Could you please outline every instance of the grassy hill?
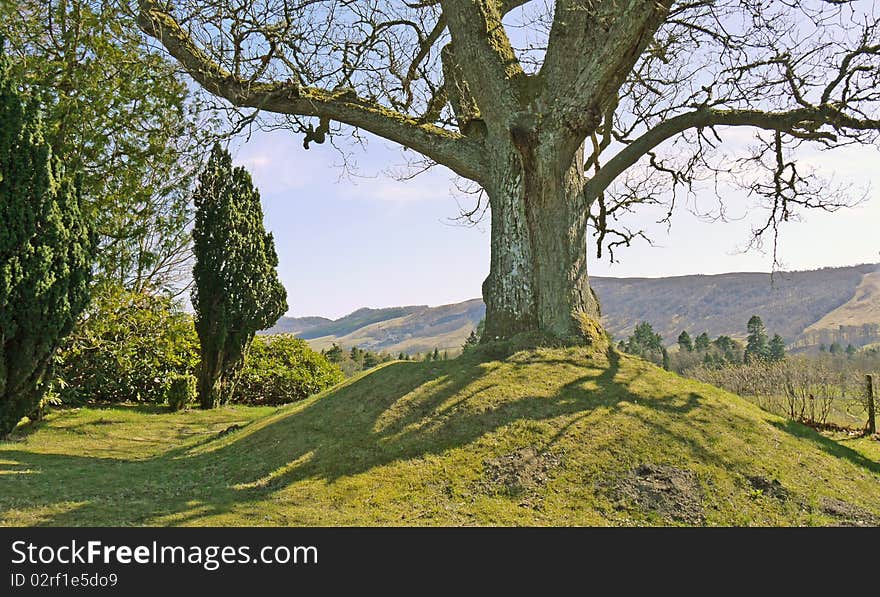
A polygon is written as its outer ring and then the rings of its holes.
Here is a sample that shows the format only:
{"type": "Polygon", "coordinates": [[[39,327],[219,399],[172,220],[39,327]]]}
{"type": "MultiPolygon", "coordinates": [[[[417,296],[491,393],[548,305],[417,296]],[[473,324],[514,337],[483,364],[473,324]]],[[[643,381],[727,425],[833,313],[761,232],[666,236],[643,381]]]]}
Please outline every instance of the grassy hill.
{"type": "Polygon", "coordinates": [[[7,525],[790,525],[879,524],[880,515],[880,444],[871,438],[836,441],[800,425],[776,417],[725,391],[678,377],[632,357],[579,348],[530,350],[482,363],[474,357],[431,363],[392,362],[310,399],[277,410],[237,408],[155,415],[135,408],[84,409],[54,413],[34,430],[24,429],[17,441],[0,444],[0,523],[7,525]],[[242,428],[223,433],[233,423],[242,428]]]}
{"type": "MultiPolygon", "coordinates": [[[[706,330],[713,337],[723,334],[743,338],[746,323],[753,314],[760,314],[771,333],[779,333],[792,346],[805,349],[836,341],[858,345],[880,341],[880,271],[875,264],[797,272],[757,273],[739,273],[652,278],[590,278],[603,306],[603,324],[617,338],[626,338],[640,321],[649,321],[670,345],[684,328],[696,335],[706,330]],[[837,333],[841,325],[848,326],[846,333],[837,333]]],[[[402,307],[390,309],[363,309],[336,321],[323,320],[310,327],[306,318],[283,318],[269,333],[287,331],[299,334],[319,349],[338,343],[346,347],[357,345],[371,350],[416,353],[439,348],[457,350],[484,314],[485,308],[480,298],[462,303],[437,307],[402,307]]]]}

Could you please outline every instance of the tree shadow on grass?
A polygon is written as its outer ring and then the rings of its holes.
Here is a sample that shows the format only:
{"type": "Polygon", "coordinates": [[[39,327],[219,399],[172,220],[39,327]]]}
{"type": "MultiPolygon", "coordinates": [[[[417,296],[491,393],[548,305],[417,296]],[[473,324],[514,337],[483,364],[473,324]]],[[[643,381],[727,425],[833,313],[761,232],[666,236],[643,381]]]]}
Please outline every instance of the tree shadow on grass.
{"type": "MultiPolygon", "coordinates": [[[[227,512],[239,504],[260,500],[297,481],[313,478],[330,483],[396,461],[435,455],[468,444],[489,433],[516,422],[549,420],[564,415],[587,414],[599,408],[619,409],[624,402],[636,402],[650,409],[673,414],[687,413],[700,403],[699,393],[644,399],[628,390],[640,372],[619,380],[619,357],[612,350],[607,361],[584,367],[582,358],[563,359],[559,362],[577,367],[584,373],[547,395],[529,395],[513,399],[498,395],[481,409],[469,404],[478,393],[509,391],[510,383],[501,388],[482,379],[499,364],[464,360],[436,363],[391,363],[323,397],[298,404],[223,438],[169,450],[155,457],[138,461],[82,455],[41,454],[17,449],[0,451],[0,460],[12,460],[35,473],[14,475],[11,498],[0,497],[0,507],[50,507],[64,502],[81,505],[45,518],[44,525],[147,525],[159,517],[174,516],[175,524],[227,512]]],[[[512,375],[528,373],[529,360],[503,362],[512,375]]]]}
{"type": "Polygon", "coordinates": [[[775,427],[798,438],[810,441],[827,453],[837,458],[845,459],[876,474],[880,474],[880,463],[870,459],[850,448],[834,440],[824,436],[813,428],[791,420],[780,422],[776,421],[771,423],[775,427]]]}

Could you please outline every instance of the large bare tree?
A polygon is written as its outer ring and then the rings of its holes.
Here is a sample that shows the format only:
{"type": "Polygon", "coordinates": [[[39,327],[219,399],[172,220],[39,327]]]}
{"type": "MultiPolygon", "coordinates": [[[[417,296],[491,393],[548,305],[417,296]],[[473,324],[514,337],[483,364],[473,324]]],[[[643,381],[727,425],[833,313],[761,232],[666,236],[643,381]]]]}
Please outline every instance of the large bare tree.
{"type": "Polygon", "coordinates": [[[618,215],[641,205],[662,203],[671,209],[677,195],[708,177],[740,184],[767,207],[767,221],[754,232],[758,239],[803,208],[835,209],[851,201],[794,160],[800,147],[811,144],[822,149],[877,142],[880,68],[880,29],[871,3],[836,0],[286,0],[139,0],[139,24],[171,53],[204,88],[235,105],[283,115],[287,125],[304,135],[306,147],[345,127],[367,131],[411,149],[480,185],[491,212],[491,267],[482,289],[487,308],[484,338],[501,338],[533,330],[570,340],[578,338],[577,314],[598,315],[599,307],[587,281],[587,225],[594,225],[599,252],[627,243],[642,233],[615,225],[618,215]],[[730,127],[752,127],[755,141],[735,157],[721,145],[730,127]]]}

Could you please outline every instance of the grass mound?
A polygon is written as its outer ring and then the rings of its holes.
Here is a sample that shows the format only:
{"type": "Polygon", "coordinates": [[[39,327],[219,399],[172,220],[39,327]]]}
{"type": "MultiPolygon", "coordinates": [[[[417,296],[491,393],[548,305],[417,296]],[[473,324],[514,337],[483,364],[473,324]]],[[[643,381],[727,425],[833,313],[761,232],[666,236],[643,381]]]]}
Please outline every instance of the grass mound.
{"type": "Polygon", "coordinates": [[[834,439],[766,413],[742,399],[718,389],[678,377],[636,358],[583,348],[527,350],[488,363],[465,357],[450,362],[392,362],[311,399],[279,409],[227,409],[160,414],[121,408],[57,413],[15,442],[0,445],[0,523],[5,524],[112,525],[620,525],[651,524],[770,525],[878,524],[880,520],[880,452],[872,439],[834,439]]]}

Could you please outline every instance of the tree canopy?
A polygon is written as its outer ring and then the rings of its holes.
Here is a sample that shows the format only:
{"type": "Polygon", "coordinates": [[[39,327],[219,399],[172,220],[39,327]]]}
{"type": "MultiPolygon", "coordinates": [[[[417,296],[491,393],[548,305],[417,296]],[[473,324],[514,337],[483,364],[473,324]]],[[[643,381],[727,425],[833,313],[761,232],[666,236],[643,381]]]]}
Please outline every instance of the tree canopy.
{"type": "Polygon", "coordinates": [[[278,115],[282,124],[303,135],[304,145],[322,142],[344,125],[394,141],[476,183],[486,195],[492,216],[492,263],[483,290],[487,305],[486,340],[535,329],[567,337],[573,333],[576,312],[596,316],[600,307],[588,287],[585,258],[587,225],[594,229],[598,254],[630,243],[645,233],[621,225],[620,216],[644,205],[661,205],[669,218],[681,197],[692,203],[701,184],[740,186],[766,210],[766,218],[753,232],[756,243],[805,208],[837,209],[858,200],[797,161],[800,149],[877,143],[880,90],[880,20],[865,4],[843,0],[792,0],[770,3],[757,0],[555,0],[446,0],[349,2],[340,0],[138,0],[140,27],[161,42],[201,86],[237,106],[278,115]],[[743,147],[727,129],[744,127],[754,131],[751,146],[743,147]]]}
{"type": "Polygon", "coordinates": [[[95,281],[121,284],[134,291],[150,290],[179,285],[188,267],[191,183],[204,150],[203,133],[211,128],[198,126],[196,109],[205,107],[179,74],[180,67],[150,46],[123,3],[92,0],[22,0],[0,4],[0,35],[7,37],[14,72],[44,104],[45,137],[56,153],[67,155],[66,162],[80,173],[84,210],[94,220],[100,241],[95,281]]]}

